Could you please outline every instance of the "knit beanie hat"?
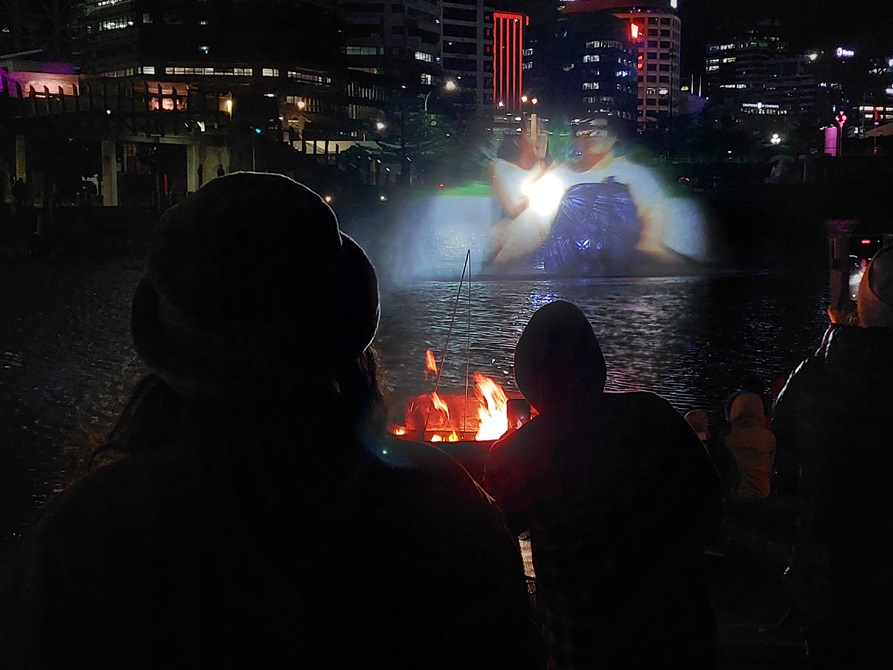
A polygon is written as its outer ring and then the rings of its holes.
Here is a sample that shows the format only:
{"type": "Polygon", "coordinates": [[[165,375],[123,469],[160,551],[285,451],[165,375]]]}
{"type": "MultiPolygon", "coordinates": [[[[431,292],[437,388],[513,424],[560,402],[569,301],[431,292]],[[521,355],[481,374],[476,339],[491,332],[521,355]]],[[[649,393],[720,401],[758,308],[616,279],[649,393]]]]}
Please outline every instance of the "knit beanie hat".
{"type": "Polygon", "coordinates": [[[133,298],[131,324],[135,349],[151,370],[179,392],[190,397],[219,402],[259,402],[330,376],[340,365],[360,356],[374,338],[379,320],[378,285],[375,270],[364,252],[350,237],[340,232],[335,214],[318,194],[284,175],[242,172],[214,179],[179,204],[165,211],[153,235],[147,266],[133,298]]]}
{"type": "Polygon", "coordinates": [[[857,293],[857,310],[860,324],[864,327],[880,327],[893,328],[893,252],[893,244],[882,248],[874,255],[865,270],[861,279],[857,293]]]}
{"type": "Polygon", "coordinates": [[[517,386],[530,405],[540,410],[544,404],[571,401],[582,392],[602,392],[606,381],[606,363],[595,334],[589,321],[581,309],[572,303],[562,300],[557,300],[542,307],[533,314],[517,343],[514,356],[514,369],[517,386]]]}

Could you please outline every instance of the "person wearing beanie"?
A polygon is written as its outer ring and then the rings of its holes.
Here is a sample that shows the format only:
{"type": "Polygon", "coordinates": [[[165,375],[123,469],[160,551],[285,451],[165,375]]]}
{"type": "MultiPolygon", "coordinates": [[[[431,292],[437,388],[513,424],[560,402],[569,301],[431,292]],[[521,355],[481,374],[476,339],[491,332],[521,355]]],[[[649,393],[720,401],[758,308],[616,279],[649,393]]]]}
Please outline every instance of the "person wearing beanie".
{"type": "Polygon", "coordinates": [[[544,624],[551,669],[629,668],[713,668],[715,619],[704,581],[703,550],[717,538],[723,511],[719,478],[703,445],[684,419],[664,398],[650,392],[606,393],[607,368],[598,340],[585,314],[573,303],[557,300],[537,309],[524,329],[515,349],[514,374],[519,389],[538,415],[492,446],[484,470],[484,487],[494,496],[514,534],[529,533],[536,576],[536,603],[544,624]]]}
{"type": "Polygon", "coordinates": [[[51,501],[16,552],[0,597],[0,665],[4,670],[56,668],[306,668],[541,669],[542,644],[531,613],[521,558],[497,508],[456,461],[431,445],[401,441],[387,434],[385,386],[374,345],[380,310],[376,271],[361,247],[340,230],[335,214],[318,194],[282,174],[234,173],[213,180],[164,213],[154,233],[145,272],[132,298],[132,342],[147,370],[100,451],[99,465],[51,501]]]}
{"type": "Polygon", "coordinates": [[[889,421],[893,407],[893,246],[885,246],[874,255],[863,274],[857,293],[858,325],[831,324],[817,352],[795,368],[775,402],[773,429],[780,445],[794,453],[800,464],[797,537],[788,574],[797,615],[802,620],[812,668],[887,667],[889,655],[887,636],[893,622],[893,497],[893,454],[889,421]]]}

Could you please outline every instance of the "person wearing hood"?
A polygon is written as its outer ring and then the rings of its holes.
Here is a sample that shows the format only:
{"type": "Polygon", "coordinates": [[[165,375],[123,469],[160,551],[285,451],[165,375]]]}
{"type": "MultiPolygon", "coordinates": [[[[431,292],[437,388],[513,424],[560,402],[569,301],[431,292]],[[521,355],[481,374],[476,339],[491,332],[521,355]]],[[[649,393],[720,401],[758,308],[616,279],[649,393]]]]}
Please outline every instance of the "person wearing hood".
{"type": "Polygon", "coordinates": [[[497,509],[467,473],[445,453],[428,444],[403,442],[387,433],[384,383],[373,343],[380,318],[376,270],[360,246],[340,230],[335,214],[319,195],[292,179],[277,174],[235,173],[211,181],[163,215],[155,231],[145,272],[132,299],[131,329],[135,348],[147,369],[99,455],[100,465],[53,500],[19,549],[0,598],[0,666],[6,670],[57,668],[384,668],[537,670],[542,667],[541,641],[531,613],[521,559],[497,509]]]}
{"type": "Polygon", "coordinates": [[[893,621],[893,458],[889,421],[893,413],[893,246],[885,246],[874,255],[863,274],[857,292],[858,325],[831,323],[818,350],[794,369],[775,403],[773,429],[780,443],[795,453],[800,465],[797,536],[788,574],[796,608],[803,622],[811,668],[888,667],[890,658],[888,638],[893,621]]]}
{"type": "Polygon", "coordinates": [[[767,428],[763,400],[760,395],[750,391],[739,391],[731,402],[729,410],[729,418],[730,430],[725,437],[725,445],[734,458],[739,479],[733,498],[739,500],[756,500],[765,499],[770,495],[776,445],[776,439],[772,431],[767,428]]]}
{"type": "Polygon", "coordinates": [[[713,668],[715,619],[704,580],[703,550],[717,537],[723,509],[719,477],[697,435],[667,400],[651,392],[606,393],[607,368],[599,343],[587,316],[573,303],[557,300],[537,309],[524,329],[515,349],[514,372],[518,388],[538,415],[492,446],[484,471],[484,487],[494,496],[514,534],[529,533],[536,578],[536,601],[545,629],[550,669],[673,668],[713,668]]]}

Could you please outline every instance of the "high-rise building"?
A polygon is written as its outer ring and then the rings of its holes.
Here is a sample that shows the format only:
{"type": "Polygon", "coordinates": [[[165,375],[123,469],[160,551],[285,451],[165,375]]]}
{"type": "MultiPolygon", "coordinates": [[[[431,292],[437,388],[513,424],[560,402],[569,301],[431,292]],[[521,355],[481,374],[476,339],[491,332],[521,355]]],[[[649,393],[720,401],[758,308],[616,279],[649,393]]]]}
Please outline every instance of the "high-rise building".
{"type": "Polygon", "coordinates": [[[455,103],[470,111],[482,110],[491,107],[493,103],[493,9],[490,3],[483,0],[443,0],[442,5],[442,63],[444,76],[455,79],[459,85],[455,93],[455,103]]]}
{"type": "Polygon", "coordinates": [[[570,120],[590,116],[615,117],[633,126],[637,118],[637,54],[636,45],[630,34],[628,23],[608,12],[564,12],[550,25],[542,25],[530,31],[530,37],[526,41],[525,72],[525,87],[538,98],[541,111],[551,118],[566,117],[570,120]]]}
{"type": "Polygon", "coordinates": [[[761,97],[767,80],[767,68],[770,60],[786,56],[789,44],[780,37],[780,27],[777,21],[767,20],[750,29],[746,30],[739,36],[707,43],[704,82],[707,95],[716,95],[723,92],[735,91],[750,96],[755,102],[761,97]]]}
{"type": "Polygon", "coordinates": [[[637,124],[640,130],[644,130],[667,126],[671,117],[679,114],[680,96],[681,22],[676,12],[678,0],[640,0],[636,1],[610,0],[563,0],[562,9],[563,13],[607,11],[628,22],[631,34],[638,48],[637,61],[638,80],[637,87],[637,124]]]}
{"type": "Polygon", "coordinates": [[[514,12],[496,11],[493,15],[493,103],[496,108],[508,112],[520,110],[522,105],[521,98],[525,94],[523,76],[523,55],[525,35],[525,29],[530,21],[526,15],[514,12]]]}

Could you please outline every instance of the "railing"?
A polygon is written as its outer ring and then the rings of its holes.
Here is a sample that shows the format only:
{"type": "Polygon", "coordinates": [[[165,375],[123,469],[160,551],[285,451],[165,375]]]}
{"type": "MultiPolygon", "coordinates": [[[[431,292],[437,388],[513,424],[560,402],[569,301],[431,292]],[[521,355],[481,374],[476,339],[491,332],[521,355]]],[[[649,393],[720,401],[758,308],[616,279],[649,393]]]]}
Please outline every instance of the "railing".
{"type": "Polygon", "coordinates": [[[19,82],[3,77],[3,100],[6,118],[23,121],[48,117],[82,116],[109,117],[102,123],[117,130],[151,134],[188,132],[193,123],[202,126],[202,130],[216,130],[230,126],[231,95],[227,93],[195,91],[184,84],[161,83],[153,84],[143,81],[108,79],[82,80],[68,87],[59,86],[53,91],[48,85],[38,89],[33,86],[23,87],[19,82]]]}

